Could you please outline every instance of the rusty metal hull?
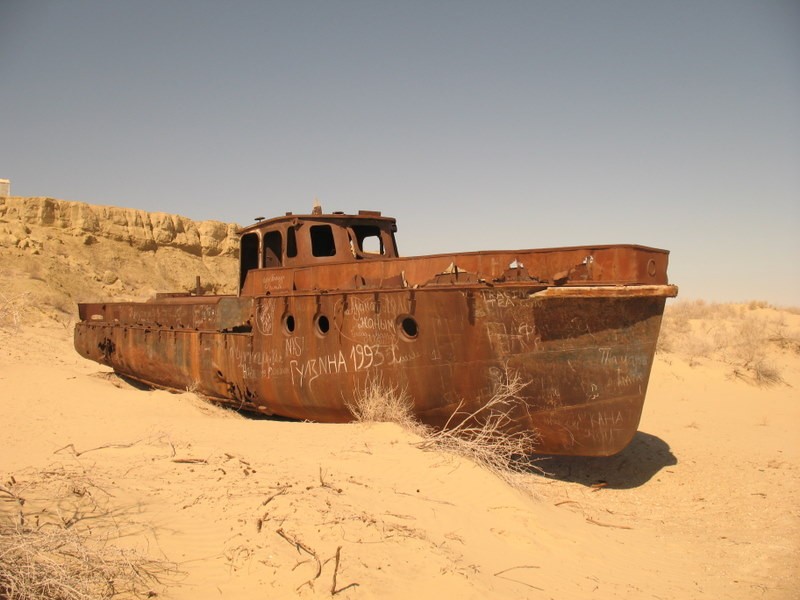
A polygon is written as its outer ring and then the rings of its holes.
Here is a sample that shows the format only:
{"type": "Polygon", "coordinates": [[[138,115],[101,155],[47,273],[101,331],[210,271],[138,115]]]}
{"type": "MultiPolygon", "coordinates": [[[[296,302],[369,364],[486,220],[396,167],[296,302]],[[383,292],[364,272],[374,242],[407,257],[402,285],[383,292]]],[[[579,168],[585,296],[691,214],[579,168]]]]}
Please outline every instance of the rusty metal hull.
{"type": "MultiPolygon", "coordinates": [[[[192,389],[212,399],[244,410],[326,422],[345,422],[353,419],[345,403],[367,381],[378,378],[386,385],[407,390],[420,421],[441,427],[459,406],[468,413],[485,403],[502,383],[505,372],[516,373],[526,384],[510,429],[531,429],[541,436],[534,453],[595,456],[616,454],[630,442],[638,427],[666,298],[676,295],[676,288],[666,283],[666,252],[637,248],[638,259],[618,261],[650,274],[644,281],[619,283],[593,275],[561,287],[543,277],[498,275],[490,282],[474,267],[475,276],[460,277],[458,268],[428,280],[428,285],[409,285],[413,264],[407,262],[394,283],[387,275],[371,287],[363,271],[304,273],[309,289],[298,289],[296,272],[253,272],[273,279],[273,291],[267,293],[255,277],[248,276],[241,296],[164,298],[145,303],[83,304],[75,333],[75,347],[82,356],[110,366],[120,374],[154,385],[179,390],[192,389]],[[329,276],[357,283],[348,289],[320,289],[319,280],[329,276]],[[274,285],[277,276],[296,282],[291,286],[274,285]]],[[[563,264],[576,264],[570,255],[563,264]]]]}

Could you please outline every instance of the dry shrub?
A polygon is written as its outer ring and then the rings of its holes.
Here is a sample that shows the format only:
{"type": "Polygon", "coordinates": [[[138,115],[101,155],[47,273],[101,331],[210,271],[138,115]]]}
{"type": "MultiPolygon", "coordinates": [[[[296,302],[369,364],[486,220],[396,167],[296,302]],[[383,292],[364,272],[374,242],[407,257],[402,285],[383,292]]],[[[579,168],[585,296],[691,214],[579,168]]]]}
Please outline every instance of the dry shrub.
{"type": "Polygon", "coordinates": [[[161,569],[158,563],[144,559],[134,552],[110,546],[95,548],[89,534],[63,527],[32,528],[0,522],[0,598],[11,600],[91,600],[113,597],[124,594],[147,598],[155,593],[149,588],[157,579],[154,572],[161,569]]]}
{"type": "Polygon", "coordinates": [[[534,470],[541,471],[536,465],[537,460],[530,455],[540,440],[538,433],[533,430],[516,428],[514,414],[523,411],[527,412],[527,405],[520,393],[529,383],[522,380],[519,374],[505,368],[503,380],[497,383],[492,397],[472,412],[462,411],[463,401],[442,429],[431,431],[424,440],[416,444],[422,449],[443,451],[467,458],[490,471],[508,483],[519,485],[516,475],[534,470]]]}
{"type": "Polygon", "coordinates": [[[735,305],[729,304],[709,303],[701,299],[690,301],[680,301],[669,304],[665,311],[665,317],[668,320],[685,321],[691,320],[714,318],[729,318],[736,315],[738,311],[735,305]]]}
{"type": "Polygon", "coordinates": [[[92,600],[116,597],[151,597],[158,594],[152,589],[160,584],[159,578],[174,569],[166,562],[148,559],[134,550],[115,547],[111,538],[122,536],[115,523],[113,511],[105,509],[95,498],[105,492],[92,484],[88,478],[61,470],[37,474],[33,480],[20,484],[12,476],[6,485],[0,485],[0,597],[4,600],[92,600]]]}
{"type": "Polygon", "coordinates": [[[779,312],[766,302],[754,301],[742,305],[730,304],[709,304],[702,301],[672,303],[665,311],[657,351],[682,355],[692,365],[699,364],[700,359],[720,361],[731,366],[735,376],[759,385],[773,385],[783,381],[779,367],[769,359],[774,351],[800,349],[800,341],[788,328],[786,321],[787,311],[779,312]]]}
{"type": "Polygon", "coordinates": [[[463,400],[441,429],[435,429],[421,424],[413,414],[413,403],[404,390],[388,387],[379,379],[368,380],[356,393],[353,401],[346,404],[356,420],[362,422],[396,422],[424,439],[415,445],[424,450],[440,451],[464,457],[487,469],[508,483],[519,485],[517,477],[520,473],[529,473],[532,469],[539,470],[530,454],[534,449],[539,440],[538,433],[527,429],[516,430],[514,414],[522,411],[527,412],[527,405],[519,394],[527,385],[518,374],[506,369],[502,381],[497,382],[493,396],[473,412],[463,411],[463,400]]]}
{"type": "Polygon", "coordinates": [[[396,423],[407,429],[419,434],[424,432],[424,426],[416,420],[413,411],[413,403],[406,391],[399,388],[386,385],[381,378],[372,378],[367,380],[362,388],[356,389],[353,400],[344,402],[356,421],[361,422],[391,422],[396,423]]]}
{"type": "Polygon", "coordinates": [[[766,360],[759,360],[747,366],[757,384],[768,386],[784,382],[783,378],[779,369],[773,363],[766,360]]]}
{"type": "Polygon", "coordinates": [[[21,322],[23,308],[30,293],[25,293],[10,297],[0,292],[0,328],[9,327],[15,330],[18,329],[21,322]]]}
{"type": "Polygon", "coordinates": [[[765,301],[751,300],[747,305],[748,310],[752,310],[763,309],[771,308],[771,305],[765,301]]]}

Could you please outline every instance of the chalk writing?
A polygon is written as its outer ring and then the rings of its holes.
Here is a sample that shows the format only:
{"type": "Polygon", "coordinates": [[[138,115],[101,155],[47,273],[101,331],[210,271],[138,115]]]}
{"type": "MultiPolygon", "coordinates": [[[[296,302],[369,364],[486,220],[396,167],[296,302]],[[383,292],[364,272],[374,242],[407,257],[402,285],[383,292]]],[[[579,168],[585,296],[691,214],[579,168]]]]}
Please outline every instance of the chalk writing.
{"type": "Polygon", "coordinates": [[[385,362],[385,357],[379,346],[366,345],[362,344],[356,344],[351,349],[350,353],[354,371],[358,371],[380,366],[385,362]]]}
{"type": "Polygon", "coordinates": [[[207,328],[216,324],[216,307],[211,305],[201,305],[193,307],[193,319],[194,327],[199,328],[207,328]]]}
{"type": "Polygon", "coordinates": [[[273,332],[274,313],[271,305],[264,303],[258,305],[256,316],[256,321],[258,330],[262,335],[271,336],[273,332]]]}
{"type": "MultiPolygon", "coordinates": [[[[397,314],[405,311],[404,303],[399,297],[388,295],[385,296],[381,295],[376,303],[375,297],[366,297],[352,296],[348,297],[344,314],[350,316],[360,316],[383,313],[390,314],[397,314]]],[[[336,307],[338,311],[343,304],[343,300],[338,300],[336,307]]]]}
{"type": "Polygon", "coordinates": [[[541,343],[541,338],[536,332],[533,324],[525,322],[521,323],[507,322],[488,322],[486,326],[489,339],[495,352],[506,354],[512,354],[525,352],[536,350],[541,343]]]}
{"type": "Polygon", "coordinates": [[[269,371],[268,366],[271,361],[271,353],[239,348],[235,346],[231,346],[228,350],[229,357],[232,362],[237,365],[238,369],[242,374],[244,379],[252,379],[265,378],[269,376],[269,371]]]}
{"type": "Polygon", "coordinates": [[[347,364],[343,352],[339,351],[331,354],[309,359],[305,361],[291,360],[290,367],[292,384],[302,387],[305,385],[309,385],[316,379],[322,375],[327,374],[346,372],[348,371],[347,364]]]}
{"type": "Polygon", "coordinates": [[[274,272],[270,273],[262,274],[262,286],[264,291],[268,291],[271,289],[280,289],[288,287],[287,284],[287,275],[283,273],[277,273],[274,272]]]}
{"type": "Polygon", "coordinates": [[[354,327],[357,329],[365,329],[373,331],[380,331],[395,332],[395,324],[393,320],[377,316],[362,316],[357,318],[354,327]]]}
{"type": "Polygon", "coordinates": [[[601,357],[600,362],[604,365],[624,365],[630,367],[646,367],[649,363],[648,357],[643,354],[630,354],[626,353],[620,354],[614,354],[614,349],[610,347],[600,347],[599,350],[601,357]]]}
{"type": "Polygon", "coordinates": [[[303,352],[304,344],[304,338],[299,336],[293,336],[286,339],[285,346],[285,351],[287,356],[293,356],[298,357],[302,356],[303,352]]]}
{"type": "Polygon", "coordinates": [[[527,293],[520,291],[488,290],[483,292],[484,301],[487,307],[509,308],[517,305],[522,300],[527,299],[527,293]]]}

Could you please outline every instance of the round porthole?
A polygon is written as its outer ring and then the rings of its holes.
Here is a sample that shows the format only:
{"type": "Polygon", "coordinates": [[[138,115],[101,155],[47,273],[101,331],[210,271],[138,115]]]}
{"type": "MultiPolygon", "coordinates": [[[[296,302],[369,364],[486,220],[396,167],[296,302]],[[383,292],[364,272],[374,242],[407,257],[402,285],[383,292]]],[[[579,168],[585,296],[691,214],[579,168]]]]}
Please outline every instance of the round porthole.
{"type": "Polygon", "coordinates": [[[330,323],[328,318],[324,315],[317,315],[315,319],[315,324],[316,330],[318,334],[323,335],[327,334],[330,328],[330,323]]]}
{"type": "Polygon", "coordinates": [[[648,262],[647,267],[648,274],[653,278],[656,274],[657,270],[655,261],[651,258],[648,262]]]}
{"type": "Polygon", "coordinates": [[[291,334],[295,331],[296,324],[294,316],[290,314],[286,314],[283,319],[283,326],[286,333],[291,334]]]}
{"type": "Polygon", "coordinates": [[[415,318],[410,315],[401,315],[397,321],[402,338],[403,337],[408,340],[412,340],[417,338],[419,333],[418,324],[415,318]]]}

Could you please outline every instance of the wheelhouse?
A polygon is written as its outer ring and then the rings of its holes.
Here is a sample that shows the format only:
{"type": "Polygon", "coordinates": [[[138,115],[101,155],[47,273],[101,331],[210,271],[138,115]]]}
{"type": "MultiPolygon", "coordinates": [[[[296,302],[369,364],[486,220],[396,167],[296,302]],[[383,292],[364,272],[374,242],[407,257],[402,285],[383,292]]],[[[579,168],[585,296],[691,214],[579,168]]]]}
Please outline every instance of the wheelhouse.
{"type": "Polygon", "coordinates": [[[383,217],[379,211],[361,211],[356,215],[347,215],[343,213],[323,214],[315,209],[312,215],[296,215],[289,213],[281,217],[259,222],[240,231],[240,291],[244,285],[248,272],[255,269],[277,269],[287,267],[294,268],[323,263],[343,263],[374,259],[398,257],[395,235],[397,230],[396,219],[389,217],[383,217]]]}

